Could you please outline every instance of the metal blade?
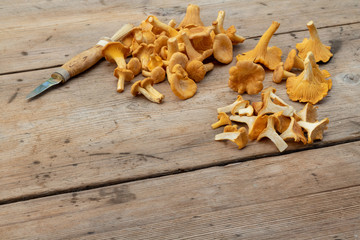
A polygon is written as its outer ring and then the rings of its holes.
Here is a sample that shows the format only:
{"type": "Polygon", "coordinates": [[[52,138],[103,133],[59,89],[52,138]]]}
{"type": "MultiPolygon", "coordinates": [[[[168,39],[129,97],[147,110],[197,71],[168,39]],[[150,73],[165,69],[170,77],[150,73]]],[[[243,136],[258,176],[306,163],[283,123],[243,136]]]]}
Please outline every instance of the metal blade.
{"type": "Polygon", "coordinates": [[[51,87],[60,83],[62,81],[51,77],[45,82],[40,85],[27,95],[26,99],[29,99],[34,97],[51,87]]]}

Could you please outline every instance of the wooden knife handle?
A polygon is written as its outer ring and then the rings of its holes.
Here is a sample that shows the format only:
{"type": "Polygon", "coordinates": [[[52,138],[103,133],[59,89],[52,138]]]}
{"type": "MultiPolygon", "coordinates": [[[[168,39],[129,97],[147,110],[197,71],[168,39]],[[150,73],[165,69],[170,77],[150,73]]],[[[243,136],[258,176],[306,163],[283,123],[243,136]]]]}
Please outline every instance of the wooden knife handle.
{"type": "Polygon", "coordinates": [[[69,74],[70,78],[78,74],[83,72],[95,64],[103,57],[102,54],[102,50],[103,46],[99,45],[96,45],[91,48],[87,50],[86,50],[72,58],[61,67],[62,68],[66,70],[69,74]]]}

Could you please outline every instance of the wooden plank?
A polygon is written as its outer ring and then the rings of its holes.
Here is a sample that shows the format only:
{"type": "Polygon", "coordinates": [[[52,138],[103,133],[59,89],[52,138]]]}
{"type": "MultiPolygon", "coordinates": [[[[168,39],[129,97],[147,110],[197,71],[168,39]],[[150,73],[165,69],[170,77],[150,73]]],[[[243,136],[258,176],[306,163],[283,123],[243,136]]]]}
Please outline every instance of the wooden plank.
{"type": "Polygon", "coordinates": [[[357,239],[360,233],[360,141],[321,149],[313,150],[218,167],[214,167],[191,172],[134,182],[74,193],[65,194],[0,206],[0,236],[4,239],[114,239],[327,239],[331,236],[352,236],[348,239],[357,239]]]}
{"type": "MultiPolygon", "coordinates": [[[[164,103],[159,105],[149,102],[142,97],[133,97],[130,93],[128,84],[124,93],[118,94],[115,90],[116,80],[112,77],[113,65],[102,61],[97,68],[78,77],[32,101],[26,102],[25,97],[39,81],[45,81],[47,70],[0,76],[0,101],[7,104],[0,105],[0,110],[3,114],[0,119],[0,174],[2,178],[0,189],[0,202],[23,197],[75,188],[84,188],[151,176],[244,160],[264,155],[279,154],[274,145],[270,141],[252,142],[240,152],[232,143],[216,142],[212,139],[223,129],[211,130],[210,125],[216,121],[216,108],[232,103],[238,94],[227,87],[227,82],[229,66],[217,66],[199,85],[197,94],[192,98],[185,101],[178,100],[171,91],[167,82],[155,86],[166,96],[164,103]]],[[[358,140],[360,136],[359,120],[360,104],[359,84],[360,64],[359,34],[360,24],[322,29],[318,32],[325,42],[335,38],[339,45],[334,58],[327,64],[321,66],[333,75],[333,87],[326,98],[319,104],[319,119],[327,117],[330,119],[329,129],[325,132],[323,141],[310,145],[295,144],[289,143],[288,151],[310,148],[341,142],[358,140]]],[[[292,46],[308,33],[297,34],[297,40],[289,34],[275,36],[271,43],[282,48],[286,56],[292,46]]],[[[274,86],[278,89],[277,94],[290,103],[285,91],[285,84],[275,85],[271,80],[271,72],[267,72],[264,87],[274,86]]],[[[245,100],[260,101],[260,95],[253,96],[244,95],[245,100]]],[[[250,40],[243,51],[250,49],[256,44],[256,40],[250,40]]],[[[296,110],[300,110],[304,104],[292,103],[296,110]]]]}
{"type": "MultiPolygon", "coordinates": [[[[73,56],[94,45],[103,36],[110,36],[122,25],[129,22],[137,25],[149,15],[154,14],[166,23],[172,18],[179,22],[183,19],[188,1],[165,2],[160,0],[122,2],[105,0],[77,1],[71,3],[60,1],[3,1],[0,5],[0,29],[1,33],[0,38],[0,74],[5,73],[58,66],[63,64],[73,56]]],[[[246,0],[236,1],[202,1],[195,2],[201,7],[201,16],[205,24],[210,25],[216,18],[218,10],[225,10],[226,14],[225,26],[235,25],[241,35],[247,37],[261,35],[274,19],[282,24],[277,33],[306,30],[306,23],[310,20],[314,20],[318,28],[359,22],[360,11],[356,0],[342,1],[340,5],[337,1],[286,1],[276,0],[250,3],[246,0]]]]}

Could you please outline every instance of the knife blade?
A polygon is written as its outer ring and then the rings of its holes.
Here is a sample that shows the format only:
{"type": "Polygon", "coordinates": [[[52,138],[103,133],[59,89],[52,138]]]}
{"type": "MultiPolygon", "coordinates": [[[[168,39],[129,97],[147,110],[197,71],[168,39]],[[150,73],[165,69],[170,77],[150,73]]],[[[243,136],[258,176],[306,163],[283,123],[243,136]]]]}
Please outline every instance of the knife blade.
{"type": "Polygon", "coordinates": [[[26,99],[29,99],[34,97],[38,95],[49,88],[60,83],[61,81],[61,80],[50,77],[47,81],[43,83],[36,88],[26,96],[26,99]]]}
{"type": "Polygon", "coordinates": [[[81,73],[97,63],[102,57],[102,48],[108,43],[114,41],[119,41],[123,38],[135,27],[131,24],[126,24],[121,28],[110,38],[105,37],[100,40],[96,45],[89,49],[84,51],[72,58],[58,69],[54,72],[48,80],[37,87],[25,97],[29,100],[34,97],[45,91],[55,85],[66,82],[68,80],[72,77],[81,73]]]}

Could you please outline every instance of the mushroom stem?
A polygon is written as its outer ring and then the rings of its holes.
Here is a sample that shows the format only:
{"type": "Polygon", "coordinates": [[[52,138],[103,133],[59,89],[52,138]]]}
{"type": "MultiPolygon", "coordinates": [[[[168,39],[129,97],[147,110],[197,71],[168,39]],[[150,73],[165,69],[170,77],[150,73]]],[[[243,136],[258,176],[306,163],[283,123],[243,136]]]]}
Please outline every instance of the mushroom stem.
{"type": "Polygon", "coordinates": [[[186,52],[190,60],[196,59],[201,57],[201,54],[195,50],[191,43],[189,38],[185,32],[184,31],[181,35],[185,45],[186,52]]]}
{"type": "Polygon", "coordinates": [[[148,22],[152,24],[152,25],[157,27],[167,32],[170,36],[171,37],[176,37],[178,35],[178,31],[173,28],[170,26],[164,23],[159,20],[154,16],[149,16],[147,20],[148,20],[148,22]]]}
{"type": "Polygon", "coordinates": [[[312,56],[314,55],[310,52],[309,52],[307,57],[304,62],[304,78],[302,79],[312,82],[316,81],[316,79],[314,77],[313,70],[310,58],[311,54],[312,56]]]}
{"type": "Polygon", "coordinates": [[[152,96],[154,96],[152,97],[158,101],[155,102],[161,102],[162,99],[164,99],[164,95],[159,92],[154,88],[150,85],[148,85],[144,87],[145,90],[152,96]]]}
{"type": "Polygon", "coordinates": [[[200,14],[200,7],[196,5],[193,4],[189,4],[187,7],[186,13],[184,18],[179,25],[179,28],[184,27],[187,25],[192,24],[200,26],[204,26],[203,22],[201,21],[200,14]]]}
{"type": "Polygon", "coordinates": [[[263,138],[266,137],[270,139],[276,146],[280,152],[283,152],[288,146],[286,142],[278,135],[274,128],[274,123],[273,116],[270,116],[268,119],[266,128],[263,130],[257,138],[257,141],[259,141],[263,138]]]}
{"type": "Polygon", "coordinates": [[[206,73],[207,72],[208,72],[214,69],[214,64],[210,62],[211,63],[207,63],[203,65],[206,73]]]}
{"type": "Polygon", "coordinates": [[[283,72],[283,78],[287,78],[292,77],[297,75],[293,73],[285,70],[283,72]]]}
{"type": "Polygon", "coordinates": [[[123,69],[126,68],[126,62],[123,54],[121,57],[115,57],[114,59],[118,67],[119,68],[123,69]]]}
{"type": "Polygon", "coordinates": [[[173,37],[174,38],[170,38],[167,43],[167,58],[168,62],[170,60],[172,55],[177,52],[179,52],[178,42],[177,38],[173,37]]]}
{"type": "Polygon", "coordinates": [[[215,34],[225,33],[224,27],[223,26],[225,15],[225,11],[222,11],[222,10],[218,12],[218,15],[216,21],[215,20],[212,24],[215,28],[214,30],[215,34]]]}
{"type": "Polygon", "coordinates": [[[259,41],[255,48],[260,54],[260,55],[265,56],[266,54],[268,45],[271,38],[276,31],[279,27],[280,25],[278,22],[274,21],[273,21],[271,25],[262,36],[259,41]]]}
{"type": "Polygon", "coordinates": [[[122,92],[124,91],[124,86],[125,78],[124,74],[119,74],[117,85],[117,92],[121,93],[122,92]]]}
{"type": "Polygon", "coordinates": [[[308,30],[309,28],[310,38],[316,41],[320,41],[320,39],[316,28],[313,21],[309,21],[307,24],[308,30]]]}
{"type": "Polygon", "coordinates": [[[153,95],[144,88],[140,87],[139,86],[138,91],[143,95],[149,100],[153,102],[160,103],[159,98],[157,98],[157,97],[153,95]]]}

